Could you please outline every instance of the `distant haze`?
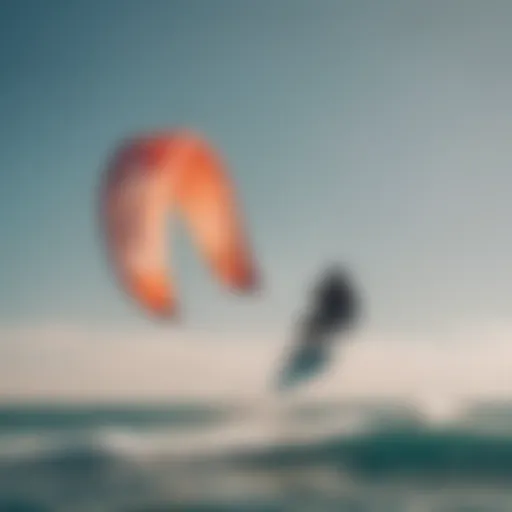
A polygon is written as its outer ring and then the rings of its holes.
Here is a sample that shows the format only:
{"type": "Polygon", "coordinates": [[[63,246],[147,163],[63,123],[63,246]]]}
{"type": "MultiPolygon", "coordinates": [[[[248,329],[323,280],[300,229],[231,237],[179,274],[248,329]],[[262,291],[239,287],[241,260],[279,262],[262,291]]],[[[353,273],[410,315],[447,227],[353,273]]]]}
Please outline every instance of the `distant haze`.
{"type": "MultiPolygon", "coordinates": [[[[34,331],[12,330],[3,332],[0,356],[1,400],[53,397],[63,400],[104,401],[154,399],[158,400],[195,399],[271,399],[270,385],[285,346],[279,337],[212,339],[205,341],[206,333],[183,335],[177,340],[165,333],[149,337],[142,333],[89,332],[67,327],[51,328],[40,327],[34,331]]],[[[485,330],[464,330],[441,334],[435,341],[409,337],[372,335],[361,336],[339,350],[330,369],[312,385],[305,387],[304,395],[328,398],[384,398],[412,400],[436,409],[450,408],[466,399],[512,397],[512,383],[509,372],[512,349],[509,341],[512,334],[512,328],[490,324],[485,330]]]]}

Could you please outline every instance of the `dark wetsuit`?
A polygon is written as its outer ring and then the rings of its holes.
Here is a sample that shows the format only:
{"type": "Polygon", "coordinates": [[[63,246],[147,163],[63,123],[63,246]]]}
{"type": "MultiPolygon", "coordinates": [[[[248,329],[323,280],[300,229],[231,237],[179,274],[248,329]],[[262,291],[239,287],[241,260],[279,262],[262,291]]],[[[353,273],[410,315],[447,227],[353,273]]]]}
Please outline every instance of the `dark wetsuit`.
{"type": "MultiPolygon", "coordinates": [[[[316,333],[320,335],[331,333],[334,329],[343,329],[351,327],[356,318],[358,311],[356,298],[348,279],[339,274],[329,274],[320,284],[316,291],[313,310],[306,322],[309,325],[307,329],[311,334],[316,333]]],[[[314,343],[315,339],[310,341],[314,343]]]]}

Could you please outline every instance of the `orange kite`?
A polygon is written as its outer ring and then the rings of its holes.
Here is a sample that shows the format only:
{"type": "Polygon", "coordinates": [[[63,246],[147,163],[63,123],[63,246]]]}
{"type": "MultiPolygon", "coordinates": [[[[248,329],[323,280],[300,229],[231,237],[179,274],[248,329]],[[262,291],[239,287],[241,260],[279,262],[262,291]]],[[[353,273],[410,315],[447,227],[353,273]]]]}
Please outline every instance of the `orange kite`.
{"type": "Polygon", "coordinates": [[[241,212],[236,202],[234,186],[229,177],[226,165],[212,146],[197,134],[182,130],[151,134],[136,137],[127,141],[116,151],[106,172],[101,192],[101,222],[108,251],[114,268],[125,290],[145,309],[160,317],[173,317],[176,313],[176,291],[166,269],[167,246],[166,227],[170,212],[176,212],[183,217],[200,251],[214,273],[226,287],[234,291],[249,292],[258,287],[259,281],[243,225],[241,212]]]}

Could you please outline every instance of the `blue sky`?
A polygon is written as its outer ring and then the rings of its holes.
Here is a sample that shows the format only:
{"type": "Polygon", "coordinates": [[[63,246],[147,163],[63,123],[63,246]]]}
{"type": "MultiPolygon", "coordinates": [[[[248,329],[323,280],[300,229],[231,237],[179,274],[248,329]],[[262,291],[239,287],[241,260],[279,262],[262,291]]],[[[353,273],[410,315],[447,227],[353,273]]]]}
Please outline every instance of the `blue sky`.
{"type": "Polygon", "coordinates": [[[203,132],[222,149],[231,164],[266,284],[260,296],[244,299],[228,295],[212,280],[182,233],[172,245],[186,326],[221,333],[271,332],[286,328],[305,299],[303,291],[325,263],[334,259],[349,262],[364,292],[368,313],[367,325],[377,332],[402,331],[424,334],[447,326],[507,319],[512,301],[512,233],[510,229],[512,173],[512,4],[505,1],[454,1],[450,2],[309,0],[211,1],[203,0],[13,1],[3,1],[0,23],[0,117],[0,231],[2,263],[0,267],[0,325],[27,326],[51,323],[100,328],[130,327],[151,331],[157,328],[124,299],[110,277],[99,242],[95,206],[98,181],[108,153],[126,133],[184,124],[203,132]]]}

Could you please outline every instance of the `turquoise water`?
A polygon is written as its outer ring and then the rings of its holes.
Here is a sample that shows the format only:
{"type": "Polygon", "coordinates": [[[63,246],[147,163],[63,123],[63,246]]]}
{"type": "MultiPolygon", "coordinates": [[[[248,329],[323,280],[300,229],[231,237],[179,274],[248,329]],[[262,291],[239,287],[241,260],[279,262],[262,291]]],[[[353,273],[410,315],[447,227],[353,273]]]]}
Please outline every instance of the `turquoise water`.
{"type": "Polygon", "coordinates": [[[207,510],[266,511],[291,510],[373,512],[508,512],[512,511],[512,407],[480,408],[480,413],[462,416],[442,425],[432,424],[414,409],[371,404],[366,406],[318,403],[276,412],[240,406],[189,405],[103,406],[20,406],[0,407],[0,511],[130,511],[207,510]]]}

